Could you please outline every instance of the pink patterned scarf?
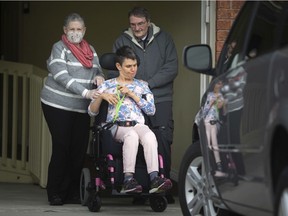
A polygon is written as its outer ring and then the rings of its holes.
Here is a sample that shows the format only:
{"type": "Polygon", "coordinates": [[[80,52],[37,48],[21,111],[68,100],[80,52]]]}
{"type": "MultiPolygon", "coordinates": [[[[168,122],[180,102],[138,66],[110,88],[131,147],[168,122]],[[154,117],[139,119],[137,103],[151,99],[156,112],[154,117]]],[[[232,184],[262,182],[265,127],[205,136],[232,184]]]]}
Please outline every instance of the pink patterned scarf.
{"type": "Polygon", "coordinates": [[[89,45],[86,40],[82,39],[83,40],[79,43],[80,47],[79,47],[72,43],[68,40],[65,34],[62,35],[62,40],[66,46],[70,49],[73,54],[79,61],[82,65],[88,68],[92,68],[93,64],[92,61],[94,56],[90,46],[89,45]]]}

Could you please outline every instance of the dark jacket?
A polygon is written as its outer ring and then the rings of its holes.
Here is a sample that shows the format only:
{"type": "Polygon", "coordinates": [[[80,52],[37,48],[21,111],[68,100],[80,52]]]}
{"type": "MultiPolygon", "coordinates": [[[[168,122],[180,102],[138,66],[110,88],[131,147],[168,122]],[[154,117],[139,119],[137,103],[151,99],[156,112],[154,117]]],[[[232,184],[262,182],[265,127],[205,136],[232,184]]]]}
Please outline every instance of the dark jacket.
{"type": "MultiPolygon", "coordinates": [[[[132,31],[130,28],[124,31],[116,40],[113,46],[114,53],[120,46],[127,45],[132,47],[140,59],[140,64],[135,78],[144,80],[148,82],[150,88],[154,95],[155,103],[163,102],[168,101],[172,101],[173,89],[173,82],[176,77],[178,73],[178,61],[177,52],[172,38],[169,34],[165,32],[160,30],[161,29],[154,24],[152,22],[149,31],[148,38],[145,50],[133,35],[132,31]]],[[[115,76],[112,71],[109,71],[108,76],[109,77],[115,76]]]]}

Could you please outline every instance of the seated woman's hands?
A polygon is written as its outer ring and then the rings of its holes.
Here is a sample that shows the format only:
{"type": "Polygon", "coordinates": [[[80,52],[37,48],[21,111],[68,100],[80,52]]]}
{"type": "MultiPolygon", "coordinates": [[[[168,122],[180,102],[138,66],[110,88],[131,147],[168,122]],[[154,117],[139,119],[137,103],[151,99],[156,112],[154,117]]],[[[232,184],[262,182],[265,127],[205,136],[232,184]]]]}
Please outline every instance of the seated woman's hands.
{"type": "Polygon", "coordinates": [[[106,100],[109,104],[113,105],[117,105],[118,101],[118,99],[117,95],[108,93],[103,93],[100,95],[102,99],[106,100]]]}
{"type": "Polygon", "coordinates": [[[117,87],[120,93],[123,95],[131,97],[131,93],[134,93],[132,92],[125,86],[118,85],[118,87],[117,87]]]}
{"type": "Polygon", "coordinates": [[[134,93],[134,92],[129,90],[126,86],[122,86],[120,85],[117,87],[121,94],[127,96],[131,98],[136,102],[139,102],[140,100],[140,98],[135,94],[134,93]]]}

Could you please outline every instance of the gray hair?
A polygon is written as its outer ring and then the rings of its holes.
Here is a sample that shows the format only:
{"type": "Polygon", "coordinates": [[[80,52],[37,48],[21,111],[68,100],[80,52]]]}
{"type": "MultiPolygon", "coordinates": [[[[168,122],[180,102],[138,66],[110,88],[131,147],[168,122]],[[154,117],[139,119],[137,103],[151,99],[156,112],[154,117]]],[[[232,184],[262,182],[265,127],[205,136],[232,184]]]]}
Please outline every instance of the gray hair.
{"type": "Polygon", "coordinates": [[[85,23],[83,17],[82,17],[77,13],[72,13],[70,14],[65,18],[64,23],[64,27],[67,27],[68,26],[70,22],[77,21],[83,24],[84,27],[85,25],[85,23]]]}
{"type": "Polygon", "coordinates": [[[131,16],[142,17],[140,18],[144,17],[148,23],[149,21],[150,23],[151,17],[151,16],[147,9],[142,7],[137,7],[137,6],[133,8],[128,12],[128,18],[130,18],[131,16]]]}

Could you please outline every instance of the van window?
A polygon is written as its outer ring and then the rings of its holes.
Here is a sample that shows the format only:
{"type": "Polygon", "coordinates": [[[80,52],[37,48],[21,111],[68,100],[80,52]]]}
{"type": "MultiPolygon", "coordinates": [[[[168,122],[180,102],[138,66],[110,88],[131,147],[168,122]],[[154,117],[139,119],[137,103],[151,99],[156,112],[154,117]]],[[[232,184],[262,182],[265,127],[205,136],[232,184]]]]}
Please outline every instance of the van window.
{"type": "MultiPolygon", "coordinates": [[[[239,17],[237,22],[233,27],[230,34],[228,39],[225,44],[221,56],[221,61],[220,65],[223,65],[221,69],[221,73],[225,73],[229,69],[235,68],[237,65],[241,64],[246,61],[257,56],[273,51],[277,48],[277,43],[279,36],[279,24],[282,20],[283,23],[283,3],[279,2],[272,2],[265,1],[261,2],[248,2],[243,9],[239,17]],[[258,4],[257,12],[254,10],[258,4]],[[250,29],[252,29],[250,33],[250,29]]],[[[282,42],[288,44],[288,31],[285,31],[286,37],[287,39],[282,42]]]]}
{"type": "Polygon", "coordinates": [[[233,26],[229,36],[224,45],[222,51],[219,61],[220,69],[221,70],[216,72],[219,73],[224,73],[229,69],[234,68],[237,64],[243,60],[242,50],[245,44],[245,37],[248,29],[251,22],[252,14],[255,3],[253,2],[248,2],[244,7],[238,17],[237,22],[235,22],[233,26]]]}
{"type": "Polygon", "coordinates": [[[280,24],[279,36],[280,34],[279,45],[277,45],[281,48],[287,46],[288,44],[288,6],[287,2],[285,5],[282,1],[281,3],[283,4],[283,17],[280,24]]]}
{"type": "Polygon", "coordinates": [[[277,33],[279,24],[281,21],[282,12],[283,8],[282,5],[276,2],[264,2],[264,1],[259,4],[259,7],[257,13],[253,23],[252,31],[249,38],[245,55],[249,59],[257,56],[262,55],[275,50],[277,41],[277,33]]]}

